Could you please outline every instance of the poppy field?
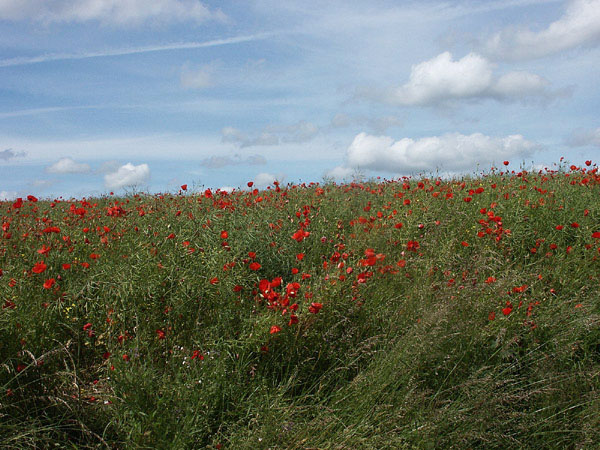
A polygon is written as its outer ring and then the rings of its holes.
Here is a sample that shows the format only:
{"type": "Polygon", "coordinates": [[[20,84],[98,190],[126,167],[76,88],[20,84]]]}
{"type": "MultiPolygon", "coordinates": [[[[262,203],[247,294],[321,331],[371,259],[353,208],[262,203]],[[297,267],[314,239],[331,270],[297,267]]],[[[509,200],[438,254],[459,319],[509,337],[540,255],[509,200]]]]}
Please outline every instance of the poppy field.
{"type": "Polygon", "coordinates": [[[515,448],[592,448],[600,441],[600,176],[596,163],[563,164],[538,172],[515,168],[508,161],[484,174],[453,179],[415,177],[336,184],[332,182],[271,186],[260,191],[253,186],[231,192],[183,186],[176,192],[82,199],[40,199],[30,196],[0,205],[0,448],[189,448],[246,449],[515,448]]]}

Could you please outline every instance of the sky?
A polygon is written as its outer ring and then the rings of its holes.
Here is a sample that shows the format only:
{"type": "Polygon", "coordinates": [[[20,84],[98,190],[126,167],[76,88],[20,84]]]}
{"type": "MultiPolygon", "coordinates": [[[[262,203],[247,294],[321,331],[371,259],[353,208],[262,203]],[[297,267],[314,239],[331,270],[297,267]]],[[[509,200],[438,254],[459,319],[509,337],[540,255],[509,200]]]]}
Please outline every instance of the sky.
{"type": "Polygon", "coordinates": [[[575,164],[598,159],[600,145],[600,0],[422,0],[416,1],[284,0],[0,0],[0,200],[33,194],[41,198],[99,196],[112,192],[176,192],[183,183],[191,190],[244,188],[249,180],[262,188],[276,180],[293,183],[413,175],[480,173],[509,159],[512,167],[554,167],[562,157],[575,164]]]}

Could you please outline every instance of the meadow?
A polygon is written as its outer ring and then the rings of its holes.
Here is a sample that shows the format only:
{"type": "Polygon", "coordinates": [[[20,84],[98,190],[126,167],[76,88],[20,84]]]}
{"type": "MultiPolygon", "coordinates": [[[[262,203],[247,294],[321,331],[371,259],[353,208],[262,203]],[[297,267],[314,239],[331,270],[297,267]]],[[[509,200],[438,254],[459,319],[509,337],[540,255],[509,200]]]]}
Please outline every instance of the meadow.
{"type": "Polygon", "coordinates": [[[183,187],[174,193],[45,200],[30,196],[0,205],[0,448],[138,448],[299,449],[468,448],[594,448],[600,441],[600,174],[592,161],[533,173],[507,163],[484,174],[453,179],[428,176],[337,184],[330,182],[242,189],[229,192],[183,187]]]}

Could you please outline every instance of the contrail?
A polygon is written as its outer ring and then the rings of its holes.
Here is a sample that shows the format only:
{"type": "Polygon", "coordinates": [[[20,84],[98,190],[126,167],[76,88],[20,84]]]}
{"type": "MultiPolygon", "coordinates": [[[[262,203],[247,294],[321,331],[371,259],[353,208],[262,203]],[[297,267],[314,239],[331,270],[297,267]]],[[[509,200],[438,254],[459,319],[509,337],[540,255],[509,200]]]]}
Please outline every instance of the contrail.
{"type": "Polygon", "coordinates": [[[6,67],[28,65],[54,61],[73,60],[136,54],[165,51],[191,49],[220,46],[265,39],[279,33],[270,32],[251,35],[212,40],[203,42],[184,42],[161,45],[149,46],[82,53],[68,53],[48,54],[30,57],[18,57],[0,60],[0,67],[6,67]]]}

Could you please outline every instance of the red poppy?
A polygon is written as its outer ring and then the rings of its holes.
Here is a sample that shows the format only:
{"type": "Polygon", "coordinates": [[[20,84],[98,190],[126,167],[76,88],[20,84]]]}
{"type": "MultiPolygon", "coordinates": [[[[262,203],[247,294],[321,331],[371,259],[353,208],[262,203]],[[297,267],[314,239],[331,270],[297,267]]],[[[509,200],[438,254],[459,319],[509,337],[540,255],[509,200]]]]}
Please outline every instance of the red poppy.
{"type": "Polygon", "coordinates": [[[164,331],[160,329],[157,329],[156,332],[159,340],[165,339],[166,336],[164,331]]]}
{"type": "Polygon", "coordinates": [[[100,257],[100,255],[95,253],[93,253],[89,255],[90,259],[95,260],[99,259],[100,257]]]}
{"type": "Polygon", "coordinates": [[[221,231],[220,235],[221,239],[227,239],[228,237],[228,232],[226,231],[221,231]]]}
{"type": "Polygon", "coordinates": [[[299,321],[298,316],[297,316],[294,314],[292,314],[288,323],[288,326],[291,326],[298,323],[299,321]]]}
{"type": "Polygon", "coordinates": [[[508,316],[512,311],[513,310],[513,306],[512,303],[508,302],[506,303],[506,307],[502,309],[502,312],[504,316],[508,316]]]}
{"type": "Polygon", "coordinates": [[[42,245],[42,248],[37,250],[37,253],[42,254],[48,254],[51,249],[51,247],[47,247],[46,245],[42,245]]]}
{"type": "Polygon", "coordinates": [[[281,328],[279,326],[275,325],[272,325],[270,329],[270,334],[275,334],[281,331],[281,328]]]}
{"type": "Polygon", "coordinates": [[[300,242],[310,235],[310,232],[300,229],[292,235],[292,239],[297,240],[295,241],[300,242]]]}
{"type": "Polygon", "coordinates": [[[571,223],[571,227],[574,228],[578,228],[579,226],[580,225],[576,222],[572,222],[574,223],[571,223]]]}
{"type": "Polygon", "coordinates": [[[218,277],[215,277],[211,279],[210,282],[212,285],[216,285],[219,281],[218,277]]]}
{"type": "Polygon", "coordinates": [[[49,278],[51,279],[46,280],[43,285],[44,289],[51,289],[53,285],[54,285],[56,281],[54,278],[49,278]]]}
{"type": "Polygon", "coordinates": [[[252,262],[249,266],[250,269],[254,271],[256,271],[260,269],[261,267],[261,265],[257,262],[252,262]]]}
{"type": "Polygon", "coordinates": [[[491,311],[493,312],[490,312],[488,316],[488,320],[492,321],[495,320],[496,313],[494,312],[496,311],[491,311]]]}
{"type": "Polygon", "coordinates": [[[67,263],[66,263],[62,264],[63,271],[64,270],[69,270],[71,268],[71,264],[67,263]]]}
{"type": "Polygon", "coordinates": [[[596,232],[592,233],[592,238],[599,239],[600,239],[600,232],[596,232]]]}
{"type": "Polygon", "coordinates": [[[83,330],[86,331],[87,331],[92,328],[92,324],[91,323],[87,323],[83,326],[83,330]]]}
{"type": "Polygon", "coordinates": [[[506,167],[507,166],[509,165],[509,161],[503,161],[503,163],[506,167]]]}
{"type": "Polygon", "coordinates": [[[42,261],[35,264],[32,269],[32,272],[38,274],[43,273],[47,268],[46,264],[42,261]]]}
{"type": "Polygon", "coordinates": [[[316,314],[321,310],[323,306],[322,303],[317,303],[313,302],[309,307],[309,312],[316,314]]]}
{"type": "Polygon", "coordinates": [[[296,255],[296,259],[300,261],[304,258],[305,254],[303,253],[299,253],[296,255]]]}
{"type": "Polygon", "coordinates": [[[186,185],[188,184],[183,184],[182,186],[181,184],[181,189],[184,191],[186,191],[188,186],[186,185]]]}

